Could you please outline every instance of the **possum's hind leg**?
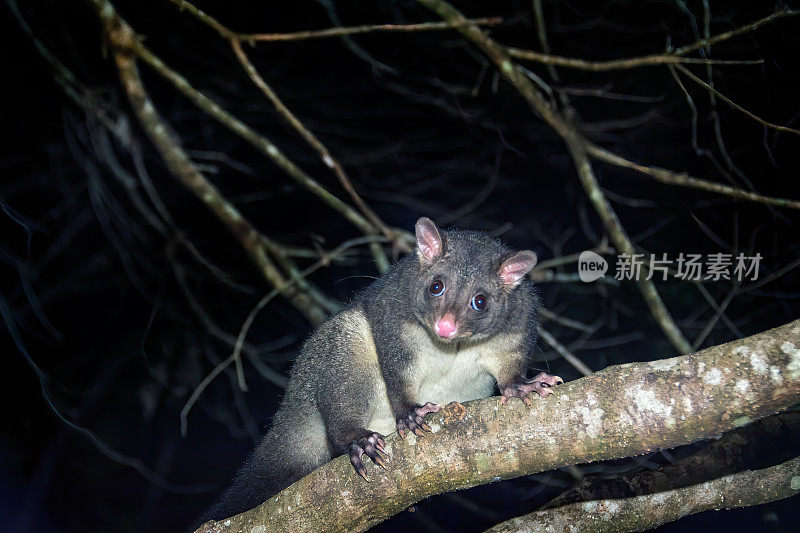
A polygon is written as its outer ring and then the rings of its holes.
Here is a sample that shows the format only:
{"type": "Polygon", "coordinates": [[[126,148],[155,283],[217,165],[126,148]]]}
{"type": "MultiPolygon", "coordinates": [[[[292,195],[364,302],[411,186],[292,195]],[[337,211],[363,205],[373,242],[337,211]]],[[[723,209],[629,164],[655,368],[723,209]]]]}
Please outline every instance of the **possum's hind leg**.
{"type": "Polygon", "coordinates": [[[388,458],[384,448],[384,437],[379,431],[391,431],[391,426],[369,427],[375,419],[391,418],[383,380],[369,324],[361,309],[352,309],[341,314],[324,325],[320,331],[325,335],[317,335],[307,344],[307,349],[316,362],[316,367],[321,373],[317,382],[317,404],[323,419],[329,441],[334,455],[348,454],[357,474],[367,480],[367,471],[363,459],[365,455],[376,464],[385,468],[385,463],[388,458]],[[385,412],[375,414],[385,405],[385,412]]]}
{"type": "Polygon", "coordinates": [[[327,382],[322,393],[328,398],[336,398],[338,402],[320,402],[320,410],[324,419],[329,441],[335,454],[348,454],[356,473],[368,481],[367,473],[363,460],[364,454],[376,464],[384,468],[389,457],[384,448],[385,444],[383,435],[366,427],[369,420],[376,390],[374,380],[365,375],[342,380],[333,379],[327,382]]]}

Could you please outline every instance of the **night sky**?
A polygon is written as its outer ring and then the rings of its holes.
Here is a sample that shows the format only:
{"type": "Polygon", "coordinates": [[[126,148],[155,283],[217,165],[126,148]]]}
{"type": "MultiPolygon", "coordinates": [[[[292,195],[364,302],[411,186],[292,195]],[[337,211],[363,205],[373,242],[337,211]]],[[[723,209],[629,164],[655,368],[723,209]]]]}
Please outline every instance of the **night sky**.
{"type": "MultiPolygon", "coordinates": [[[[282,382],[313,322],[285,297],[274,298],[256,316],[246,338],[243,366],[248,391],[242,391],[230,364],[193,399],[197,387],[233,350],[233,342],[254,306],[273,288],[229,228],[172,174],[132,109],[92,1],[7,0],[2,9],[4,95],[0,195],[0,292],[3,422],[0,432],[0,531],[173,531],[185,529],[226,486],[277,410],[282,382]]],[[[452,30],[376,32],[352,36],[243,44],[243,49],[273,91],[341,164],[359,196],[388,227],[412,232],[417,217],[428,216],[441,225],[489,231],[513,247],[535,250],[541,262],[602,247],[612,270],[603,281],[581,283],[574,258],[540,273],[540,292],[546,310],[581,324],[579,329],[551,318],[542,325],[591,369],[677,355],[632,281],[614,279],[615,244],[583,188],[564,142],[476,47],[452,30]]],[[[769,197],[799,201],[800,87],[800,16],[785,16],[685,57],[743,62],[732,64],[682,64],[717,93],[665,65],[595,72],[518,60],[547,99],[585,139],[626,158],[769,197]]],[[[656,281],[655,286],[683,336],[698,350],[794,321],[800,312],[800,211],[665,183],[597,160],[592,165],[601,188],[639,253],[675,259],[681,254],[761,254],[758,280],[656,281]]],[[[243,217],[281,250],[278,270],[307,269],[326,251],[365,234],[241,137],[200,109],[155,70],[140,62],[139,69],[148,95],[198,168],[243,217]]],[[[277,146],[296,165],[339,199],[355,204],[324,160],[276,111],[239,65],[228,41],[170,0],[116,1],[112,3],[152,52],[199,91],[277,146]]],[[[657,54],[753,23],[793,3],[664,1],[571,2],[541,1],[548,47],[554,55],[596,61],[657,54]]],[[[576,483],[566,468],[431,498],[374,528],[378,531],[478,531],[537,508],[576,483]]],[[[241,33],[277,33],[345,26],[431,22],[441,19],[414,1],[255,2],[194,2],[224,25],[241,33]]],[[[697,515],[663,527],[663,531],[794,530],[800,500],[796,497],[763,506],[697,515]]],[[[533,1],[453,2],[468,17],[502,17],[486,31],[505,46],[542,52],[533,1]]],[[[307,288],[325,302],[341,302],[380,273],[367,245],[360,244],[309,274],[307,288]]],[[[657,467],[698,450],[700,443],[665,453],[584,466],[584,474],[612,476],[657,467]]],[[[582,374],[540,340],[535,363],[570,381],[582,374]]],[[[397,245],[381,243],[390,260],[401,253],[397,245]]],[[[785,437],[797,453],[800,435],[785,437]]]]}

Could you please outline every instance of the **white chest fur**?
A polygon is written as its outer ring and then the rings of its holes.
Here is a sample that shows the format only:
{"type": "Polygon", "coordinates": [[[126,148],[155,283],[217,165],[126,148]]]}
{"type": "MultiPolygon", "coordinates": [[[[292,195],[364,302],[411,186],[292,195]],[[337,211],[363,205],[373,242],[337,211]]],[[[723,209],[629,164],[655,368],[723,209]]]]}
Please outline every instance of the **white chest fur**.
{"type": "MultiPolygon", "coordinates": [[[[413,356],[413,361],[408,370],[411,400],[419,405],[428,402],[443,404],[455,401],[462,402],[490,396],[496,383],[492,372],[499,367],[498,361],[510,354],[518,344],[520,336],[500,335],[481,343],[446,344],[434,341],[422,327],[416,324],[406,324],[403,328],[402,340],[413,356]]],[[[367,428],[387,435],[394,431],[395,419],[390,407],[382,380],[376,395],[367,428]]]]}
{"type": "Polygon", "coordinates": [[[496,380],[490,371],[495,360],[508,350],[510,339],[503,336],[478,343],[453,343],[447,344],[435,341],[422,327],[416,324],[404,325],[403,338],[414,357],[414,361],[410,369],[411,382],[417,391],[417,400],[421,405],[428,401],[443,404],[454,401],[463,402],[491,395],[496,380]]]}

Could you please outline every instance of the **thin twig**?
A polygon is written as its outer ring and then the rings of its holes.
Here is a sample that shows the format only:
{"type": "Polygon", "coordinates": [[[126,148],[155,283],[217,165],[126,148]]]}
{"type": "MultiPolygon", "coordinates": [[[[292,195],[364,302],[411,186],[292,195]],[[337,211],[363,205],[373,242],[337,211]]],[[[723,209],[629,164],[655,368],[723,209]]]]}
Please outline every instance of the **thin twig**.
{"type": "Polygon", "coordinates": [[[791,133],[800,136],[800,130],[795,129],[768,122],[734,102],[726,96],[681,65],[675,65],[675,68],[681,72],[686,76],[725,102],[733,108],[765,126],[777,130],[791,133]]]}
{"type": "MultiPolygon", "coordinates": [[[[233,348],[237,341],[236,337],[224,331],[217,325],[213,321],[197,300],[188,285],[183,267],[176,262],[173,262],[173,271],[178,284],[187,300],[190,307],[205,328],[209,335],[223,342],[233,348]]],[[[254,365],[261,376],[268,381],[280,387],[285,387],[287,380],[288,379],[262,362],[258,358],[260,353],[264,350],[245,343],[242,348],[251,361],[258,361],[254,365]]]]}
{"type": "MultiPolygon", "coordinates": [[[[575,164],[579,179],[608,232],[617,249],[623,254],[632,255],[636,252],[633,245],[613,208],[603,193],[595,176],[587,153],[581,143],[575,139],[567,138],[567,144],[575,164]]],[[[675,347],[683,353],[690,353],[692,349],[691,345],[681,331],[668,311],[652,281],[640,276],[636,282],[644,299],[657,322],[675,347]]]]}
{"type": "MultiPolygon", "coordinates": [[[[271,255],[280,266],[287,273],[288,277],[297,279],[298,287],[305,292],[329,313],[335,312],[340,306],[340,302],[326,295],[318,288],[307,281],[290,257],[286,254],[283,246],[265,235],[261,235],[262,242],[271,255]]],[[[371,246],[378,242],[384,242],[386,239],[379,235],[373,235],[366,239],[368,243],[371,246]]]]}
{"type": "MultiPolygon", "coordinates": [[[[547,36],[543,6],[541,0],[534,0],[533,4],[534,20],[537,34],[541,47],[546,54],[550,54],[551,50],[547,36]]],[[[552,64],[547,64],[546,67],[552,82],[560,85],[561,79],[554,65],[552,64]]],[[[564,90],[557,88],[559,100],[563,108],[569,109],[569,99],[564,90]]]]}
{"type": "Polygon", "coordinates": [[[539,325],[539,336],[558,353],[570,364],[583,375],[591,375],[593,372],[587,365],[571,352],[563,345],[548,331],[539,325]]]}
{"type": "MultiPolygon", "coordinates": [[[[579,259],[581,253],[574,253],[545,260],[538,262],[533,272],[550,269],[569,264],[576,263],[579,259]]],[[[615,250],[606,243],[605,240],[599,245],[588,250],[601,255],[615,253],[615,250]]]]}
{"type": "MultiPolygon", "coordinates": [[[[311,30],[286,33],[241,34],[240,39],[247,42],[291,41],[333,37],[386,31],[393,32],[410,32],[444,30],[455,29],[457,25],[445,22],[427,22],[412,24],[390,24],[362,25],[350,27],[338,27],[319,30],[311,30]]],[[[502,17],[484,17],[471,20],[466,22],[482,26],[494,26],[503,22],[502,17]]]]}
{"type": "Polygon", "coordinates": [[[570,318],[566,317],[543,307],[540,311],[542,319],[551,321],[568,328],[584,332],[594,332],[596,328],[570,318]]]}
{"type": "Polygon", "coordinates": [[[714,64],[718,65],[735,64],[758,64],[764,62],[760,60],[715,60],[688,58],[682,57],[689,53],[755,30],[778,19],[799,15],[800,11],[785,8],[777,11],[768,16],[730,31],[721,33],[706,39],[700,39],[695,42],[676,49],[670,53],[662,54],[654,54],[640,57],[598,61],[593,61],[575,58],[570,58],[510,47],[506,48],[508,55],[520,59],[534,61],[545,64],[589,71],[606,71],[627,69],[668,64],[679,65],[683,63],[696,64],[714,64]]]}
{"type": "Polygon", "coordinates": [[[542,64],[595,72],[605,71],[624,70],[649,66],[691,64],[732,65],[754,65],[763,64],[765,60],[720,60],[689,58],[685,58],[669,54],[659,54],[634,58],[599,61],[593,61],[576,58],[572,58],[547,54],[530,50],[508,47],[507,51],[510,56],[519,59],[538,62],[542,64]]]}
{"type": "MultiPolygon", "coordinates": [[[[695,283],[695,285],[702,296],[709,304],[715,312],[719,310],[719,305],[710,293],[705,287],[703,283],[695,283]]],[[[727,314],[722,311],[721,318],[733,335],[737,337],[745,337],[744,333],[739,329],[727,315],[727,314]]],[[[698,307],[698,311],[702,312],[702,309],[698,307]]]]}
{"type": "MultiPolygon", "coordinates": [[[[320,268],[330,264],[330,259],[353,247],[371,243],[369,237],[364,237],[347,240],[327,255],[299,273],[299,275],[287,280],[280,286],[276,287],[260,299],[248,315],[242,326],[234,344],[233,352],[229,357],[218,364],[201,382],[184,405],[180,413],[182,435],[186,437],[187,418],[188,414],[204,390],[224,369],[232,363],[237,364],[237,375],[241,364],[241,354],[245,345],[246,337],[258,313],[273,299],[284,292],[300,280],[305,278],[320,268]]],[[[239,387],[243,392],[248,389],[243,384],[243,378],[239,377],[239,387]]]]}
{"type": "Polygon", "coordinates": [[[244,323],[237,337],[233,352],[234,360],[239,358],[245,340],[251,326],[258,313],[278,294],[293,284],[305,278],[323,266],[328,266],[333,258],[353,247],[371,243],[370,237],[362,237],[348,240],[314,263],[285,282],[283,287],[277,287],[261,299],[251,311],[244,323]]]}
{"type": "Polygon", "coordinates": [[[683,56],[690,52],[711,46],[738,36],[752,32],[764,25],[771,23],[782,18],[800,15],[800,11],[787,8],[782,8],[763,18],[731,30],[718,34],[707,39],[701,39],[691,44],[680,47],[674,50],[673,54],[677,56],[683,56]]]}
{"type": "MultiPolygon", "coordinates": [[[[259,42],[292,41],[345,36],[378,32],[412,32],[445,30],[454,29],[455,25],[445,22],[428,22],[412,24],[382,24],[327,28],[320,30],[309,30],[285,33],[239,33],[232,30],[186,0],[169,0],[182,10],[187,11],[201,21],[214,29],[225,39],[254,43],[259,42]]],[[[494,26],[503,23],[502,17],[485,17],[481,18],[471,19],[466,22],[483,26],[494,26]]]]}
{"type": "Polygon", "coordinates": [[[697,350],[714,328],[737,293],[737,287],[733,286],[729,291],[722,303],[717,306],[714,314],[703,329],[698,335],[693,343],[695,350],[697,350]]]}
{"type": "Polygon", "coordinates": [[[770,205],[793,209],[800,209],[800,200],[793,200],[766,196],[703,179],[690,176],[686,173],[681,173],[654,166],[649,166],[636,163],[587,141],[585,145],[587,153],[595,159],[624,168],[631,169],[654,178],[662,183],[687,187],[703,190],[739,199],[770,205]]]}
{"type": "Polygon", "coordinates": [[[187,416],[199,397],[208,385],[234,361],[234,356],[232,355],[226,359],[217,364],[213,370],[208,374],[194,390],[181,410],[180,415],[181,435],[186,438],[187,432],[187,416]]]}
{"type": "MultiPolygon", "coordinates": [[[[335,158],[324,144],[289,110],[274,91],[264,80],[243,50],[240,41],[232,38],[230,42],[236,56],[252,81],[272,103],[276,110],[303,138],[319,155],[325,165],[333,171],[342,186],[347,192],[363,214],[373,225],[391,241],[395,242],[397,238],[393,232],[363,200],[355,190],[341,163],[335,158]]],[[[370,246],[376,259],[380,261],[378,266],[380,271],[384,271],[390,265],[379,243],[372,242],[370,246]]]]}

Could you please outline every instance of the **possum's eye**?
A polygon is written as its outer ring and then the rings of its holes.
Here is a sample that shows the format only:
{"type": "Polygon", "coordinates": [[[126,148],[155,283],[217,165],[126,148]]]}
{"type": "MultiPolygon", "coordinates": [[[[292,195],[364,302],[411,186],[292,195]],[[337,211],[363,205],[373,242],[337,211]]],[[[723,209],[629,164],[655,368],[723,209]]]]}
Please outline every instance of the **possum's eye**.
{"type": "Polygon", "coordinates": [[[487,297],[483,294],[478,294],[472,297],[471,303],[471,307],[477,311],[481,311],[485,310],[487,303],[487,297]]]}
{"type": "Polygon", "coordinates": [[[439,280],[434,280],[429,287],[429,291],[431,295],[436,296],[440,296],[444,293],[445,289],[445,285],[443,281],[439,280]]]}

